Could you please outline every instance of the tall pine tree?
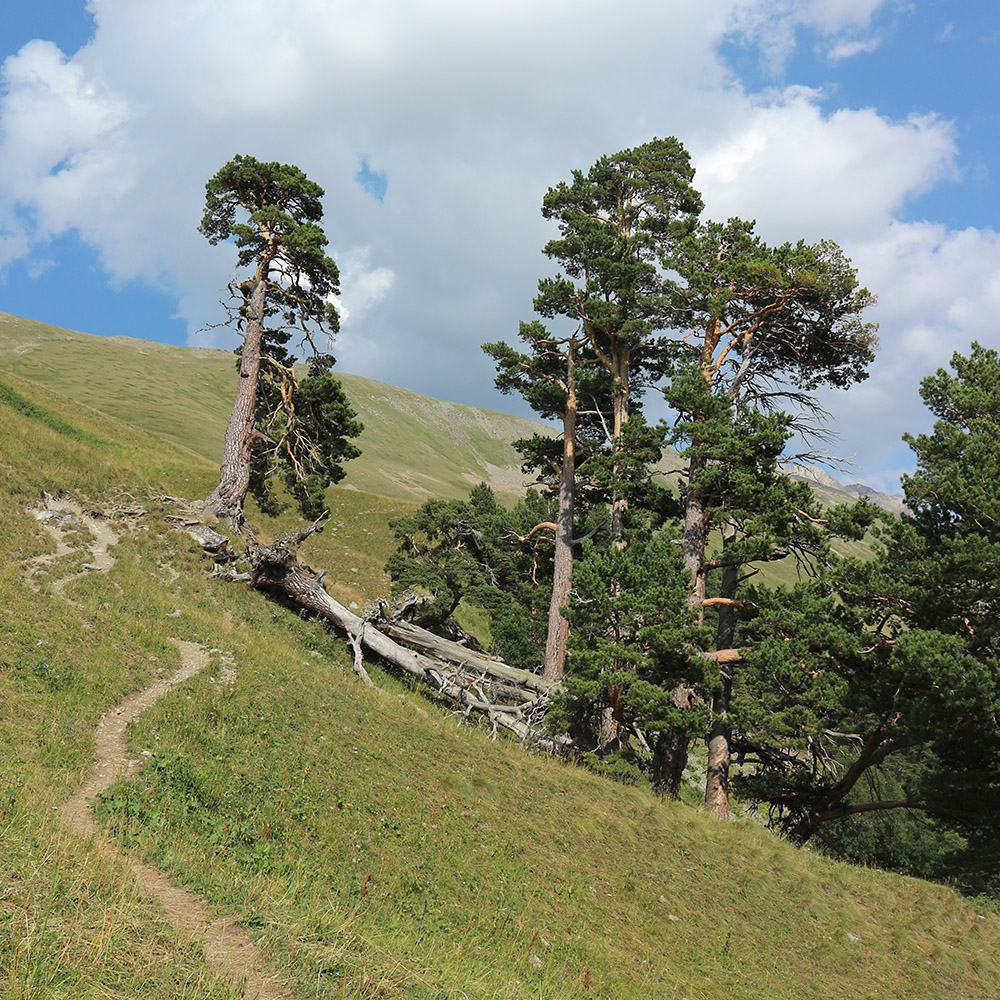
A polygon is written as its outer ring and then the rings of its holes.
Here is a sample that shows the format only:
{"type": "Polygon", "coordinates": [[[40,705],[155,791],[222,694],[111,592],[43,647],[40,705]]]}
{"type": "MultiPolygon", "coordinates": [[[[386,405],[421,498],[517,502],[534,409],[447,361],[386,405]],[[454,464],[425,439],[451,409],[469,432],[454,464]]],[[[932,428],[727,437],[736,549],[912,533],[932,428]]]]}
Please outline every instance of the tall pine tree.
{"type": "Polygon", "coordinates": [[[706,799],[713,814],[727,817],[730,746],[728,715],[734,657],[725,653],[734,641],[741,569],[754,561],[778,559],[798,548],[820,545],[813,528],[820,519],[807,487],[793,487],[777,473],[777,460],[795,422],[777,412],[783,402],[814,412],[813,391],[824,385],[845,387],[866,377],[876,343],[874,326],[863,321],[861,312],[874,301],[834,243],[768,245],[755,235],[753,223],[731,218],[726,224],[706,222],[666,247],[661,263],[679,276],[674,306],[686,332],[679,344],[674,379],[665,396],[679,416],[673,439],[684,444],[682,556],[690,579],[689,603],[703,620],[706,607],[717,607],[716,655],[720,665],[715,691],[706,799]],[[709,557],[708,544],[712,530],[721,531],[722,555],[709,557]],[[708,574],[721,570],[721,593],[708,598],[708,574]]]}

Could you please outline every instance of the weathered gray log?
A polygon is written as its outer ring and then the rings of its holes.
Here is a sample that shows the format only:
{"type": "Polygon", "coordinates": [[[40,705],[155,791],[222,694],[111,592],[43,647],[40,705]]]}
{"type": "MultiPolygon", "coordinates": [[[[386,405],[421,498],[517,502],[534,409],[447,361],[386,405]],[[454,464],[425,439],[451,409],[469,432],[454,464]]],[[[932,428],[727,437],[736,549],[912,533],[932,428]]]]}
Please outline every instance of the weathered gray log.
{"type": "Polygon", "coordinates": [[[439,636],[415,624],[395,619],[382,618],[373,621],[372,625],[384,634],[411,648],[418,649],[438,659],[472,671],[481,673],[515,688],[522,688],[537,694],[551,694],[559,685],[557,681],[548,680],[529,671],[509,666],[501,661],[439,636]]]}

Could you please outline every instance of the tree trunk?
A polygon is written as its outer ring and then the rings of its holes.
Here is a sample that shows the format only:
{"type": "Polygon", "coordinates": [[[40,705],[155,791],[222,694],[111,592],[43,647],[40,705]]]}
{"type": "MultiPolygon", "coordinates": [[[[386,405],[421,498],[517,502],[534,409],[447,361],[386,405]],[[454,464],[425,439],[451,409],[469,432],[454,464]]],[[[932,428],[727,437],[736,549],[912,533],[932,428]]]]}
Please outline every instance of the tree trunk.
{"type": "MultiPolygon", "coordinates": [[[[613,453],[620,453],[622,449],[621,435],[628,418],[629,395],[628,380],[629,354],[625,348],[621,354],[613,353],[614,363],[610,370],[613,377],[613,453]]],[[[621,467],[615,459],[612,470],[615,481],[612,496],[612,505],[610,529],[611,544],[619,549],[624,549],[626,544],[622,539],[628,499],[617,481],[621,467]]],[[[598,720],[598,737],[600,749],[605,750],[621,741],[621,728],[612,707],[601,709],[598,720]]],[[[616,592],[621,588],[616,581],[612,585],[616,592]]]]}
{"type": "MultiPolygon", "coordinates": [[[[692,459],[688,472],[689,482],[685,506],[685,515],[681,546],[683,562],[691,577],[689,603],[692,607],[700,605],[704,599],[706,583],[703,569],[707,544],[709,513],[705,499],[697,487],[691,485],[702,465],[698,460],[692,459]]],[[[699,625],[703,619],[703,614],[699,611],[699,625]]]]}
{"type": "MultiPolygon", "coordinates": [[[[622,349],[622,356],[616,357],[617,365],[611,373],[614,379],[613,396],[613,451],[617,453],[622,450],[620,438],[629,415],[629,357],[627,349],[622,349]]],[[[610,532],[615,545],[623,547],[621,540],[628,503],[628,498],[616,483],[613,493],[610,532]]],[[[613,475],[617,478],[620,469],[617,460],[613,466],[613,475]]]]}
{"type": "Polygon", "coordinates": [[[205,510],[217,516],[241,522],[244,502],[249,487],[252,444],[266,300],[266,284],[267,266],[263,263],[258,270],[248,307],[243,348],[240,360],[239,382],[225,437],[219,484],[205,501],[205,510]]]}
{"type": "Polygon", "coordinates": [[[523,701],[533,700],[538,694],[547,695],[559,690],[559,685],[527,670],[514,667],[448,639],[443,638],[413,623],[394,619],[376,619],[371,622],[372,626],[398,643],[462,668],[470,674],[488,677],[494,683],[517,692],[516,697],[523,701]]]}
{"type": "MultiPolygon", "coordinates": [[[[729,819],[729,776],[731,757],[731,735],[727,720],[732,692],[733,665],[722,660],[719,672],[720,688],[713,697],[712,711],[713,717],[709,740],[705,800],[710,814],[722,820],[729,819]]],[[[731,606],[720,606],[716,642],[716,649],[728,649],[733,647],[736,625],[736,609],[731,606]]],[[[736,566],[724,566],[721,596],[734,600],[737,588],[738,574],[736,566]]]]}
{"type": "MultiPolygon", "coordinates": [[[[651,765],[651,774],[654,790],[661,794],[674,798],[678,797],[688,759],[689,738],[685,732],[678,730],[660,733],[655,745],[651,765]]],[[[693,689],[682,684],[675,688],[672,694],[673,705],[679,708],[692,708],[696,697],[693,689]]]]}
{"type": "Polygon", "coordinates": [[[556,750],[566,748],[567,741],[537,732],[525,719],[526,713],[542,694],[525,703],[513,705],[491,703],[483,694],[484,678],[472,676],[400,645],[365,620],[355,615],[332,598],[314,576],[297,562],[294,549],[313,528],[294,536],[280,537],[271,547],[257,548],[251,554],[252,565],[251,584],[262,589],[276,589],[296,604],[322,616],[369,651],[408,673],[431,683],[440,694],[470,709],[486,714],[494,725],[507,729],[523,740],[533,740],[556,750]]]}
{"type": "Polygon", "coordinates": [[[620,730],[614,708],[609,706],[598,709],[597,718],[597,727],[598,751],[602,753],[611,750],[620,742],[620,730]]]}
{"type": "Polygon", "coordinates": [[[554,546],[554,565],[553,586],[549,609],[548,625],[543,678],[557,682],[564,674],[569,624],[562,611],[569,604],[573,558],[573,541],[575,482],[576,399],[573,355],[570,347],[567,359],[567,392],[563,418],[563,454],[558,497],[558,510],[554,546]]]}

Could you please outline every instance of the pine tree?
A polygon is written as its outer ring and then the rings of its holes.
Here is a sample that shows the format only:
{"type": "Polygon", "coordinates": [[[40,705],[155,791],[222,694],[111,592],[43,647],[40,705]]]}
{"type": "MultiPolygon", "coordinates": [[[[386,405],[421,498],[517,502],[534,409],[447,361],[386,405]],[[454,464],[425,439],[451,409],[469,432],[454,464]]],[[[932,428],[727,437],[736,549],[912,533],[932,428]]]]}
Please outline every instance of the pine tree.
{"type": "Polygon", "coordinates": [[[868,562],[846,560],[820,579],[787,591],[758,595],[759,614],[745,625],[749,646],[739,678],[745,712],[736,748],[756,767],[739,780],[746,794],[768,805],[774,818],[799,842],[824,834],[825,825],[899,808],[928,812],[963,831],[980,862],[988,861],[992,833],[1000,808],[1000,655],[1000,506],[994,486],[1000,474],[1000,357],[975,344],[969,357],[954,355],[954,375],[942,370],[922,382],[921,396],[938,419],[930,435],[906,436],[917,457],[917,470],[902,481],[910,513],[886,522],[875,559],[868,562]],[[884,798],[858,792],[892,760],[915,762],[894,797],[884,798]]]}
{"type": "Polygon", "coordinates": [[[244,501],[251,484],[266,506],[273,508],[275,499],[266,481],[279,467],[304,514],[313,518],[323,510],[325,488],[343,477],[342,462],[361,454],[348,440],[362,431],[338,381],[329,373],[335,359],[315,342],[319,336],[329,339],[339,328],[338,314],[329,299],[340,291],[337,266],[324,250],[328,241],[321,227],[323,191],[296,167],[238,155],[206,183],[206,207],[199,230],[213,243],[233,241],[238,251],[238,267],[253,266],[253,274],[229,286],[236,302],[234,311],[243,340],[239,353],[239,383],[225,439],[219,484],[206,501],[206,510],[242,526],[244,501]],[[313,356],[307,377],[300,377],[287,346],[296,330],[301,344],[313,356]]]}
{"type": "MultiPolygon", "coordinates": [[[[540,282],[534,309],[545,318],[563,317],[578,326],[597,363],[605,369],[611,381],[612,409],[609,431],[613,450],[619,450],[622,431],[644,388],[662,378],[673,352],[662,332],[676,322],[672,301],[672,282],[661,266],[668,247],[692,228],[703,203],[691,184],[694,174],[688,153],[677,139],[670,137],[600,158],[587,172],[574,171],[570,183],[563,182],[548,190],[543,202],[543,216],[559,221],[560,237],[549,242],[543,251],[563,269],[560,275],[540,282]]],[[[615,537],[621,536],[628,499],[621,493],[613,496],[611,530],[615,537]]]]}
{"type": "Polygon", "coordinates": [[[727,721],[733,666],[738,657],[725,652],[734,644],[741,570],[752,562],[774,560],[794,551],[821,551],[823,543],[812,528],[821,519],[807,487],[793,487],[777,473],[777,460],[796,422],[777,411],[784,402],[815,412],[812,392],[821,385],[844,387],[865,378],[875,344],[875,327],[863,321],[860,314],[873,300],[840,250],[833,243],[767,245],[754,234],[754,224],[731,218],[726,224],[704,222],[666,248],[661,262],[680,277],[673,301],[687,332],[677,346],[674,379],[664,394],[679,415],[673,442],[684,442],[682,555],[690,580],[689,603],[704,621],[704,609],[718,606],[716,653],[720,666],[716,687],[706,799],[714,815],[728,816],[729,726],[727,721]],[[712,530],[721,530],[723,554],[709,559],[708,542],[712,530]],[[719,569],[723,580],[719,596],[708,599],[708,574],[719,569]]]}
{"type": "Polygon", "coordinates": [[[519,338],[528,350],[518,351],[503,342],[485,344],[482,349],[497,361],[496,386],[505,393],[518,392],[541,417],[560,420],[563,428],[560,443],[538,435],[514,443],[524,458],[524,471],[535,471],[545,480],[557,482],[557,510],[555,522],[540,522],[528,532],[551,531],[553,539],[553,572],[543,677],[557,681],[564,673],[569,624],[562,611],[568,606],[572,575],[577,483],[589,459],[601,449],[603,407],[609,395],[602,369],[595,366],[586,342],[579,331],[560,337],[551,333],[540,321],[520,324],[519,338]]]}
{"type": "Polygon", "coordinates": [[[555,727],[566,726],[597,769],[621,778],[633,779],[645,772],[659,788],[670,782],[662,772],[662,744],[680,732],[687,734],[705,726],[705,711],[678,705],[672,695],[681,680],[700,685],[705,661],[696,655],[704,638],[686,604],[687,592],[680,555],[668,532],[653,532],[647,527],[624,532],[625,546],[611,545],[602,550],[589,541],[576,567],[572,601],[566,613],[571,625],[569,644],[570,668],[563,682],[564,694],[552,718],[555,727]],[[607,714],[615,720],[613,728],[606,725],[607,714]]]}
{"type": "Polygon", "coordinates": [[[455,615],[463,599],[486,612],[492,641],[491,651],[516,666],[533,669],[541,663],[547,629],[546,611],[552,576],[551,549],[537,533],[531,546],[520,542],[536,523],[551,517],[551,502],[533,490],[508,511],[486,484],[480,484],[471,491],[468,500],[428,500],[413,514],[389,522],[399,546],[385,564],[396,594],[411,593],[419,597],[405,613],[418,625],[440,634],[456,633],[455,615]]]}

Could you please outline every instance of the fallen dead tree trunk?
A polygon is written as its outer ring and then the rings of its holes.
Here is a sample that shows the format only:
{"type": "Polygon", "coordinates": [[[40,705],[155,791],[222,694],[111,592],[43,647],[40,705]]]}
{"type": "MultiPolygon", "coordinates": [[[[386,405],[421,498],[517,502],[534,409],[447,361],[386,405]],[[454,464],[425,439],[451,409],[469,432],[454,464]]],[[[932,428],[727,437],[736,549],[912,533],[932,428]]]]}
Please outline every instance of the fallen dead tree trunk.
{"type": "Polygon", "coordinates": [[[512,667],[496,659],[468,648],[457,642],[439,636],[413,623],[391,618],[377,618],[370,623],[379,631],[407,647],[417,649],[440,660],[484,674],[521,692],[529,699],[528,691],[538,695],[548,695],[558,688],[558,683],[526,670],[512,667]]]}
{"type": "Polygon", "coordinates": [[[551,685],[544,690],[519,691],[516,682],[522,674],[540,682],[536,676],[492,661],[493,668],[503,667],[503,675],[492,674],[477,663],[446,663],[405,647],[364,619],[354,614],[329,595],[315,573],[297,561],[297,548],[301,542],[320,526],[314,525],[307,529],[281,536],[270,546],[253,546],[248,554],[252,565],[249,582],[257,588],[278,591],[297,605],[321,616],[348,636],[353,645],[360,644],[370,653],[416,677],[431,683],[440,694],[467,708],[487,715],[495,727],[505,728],[522,740],[540,743],[554,749],[564,749],[569,743],[540,732],[531,725],[533,719],[542,715],[551,685]],[[503,704],[491,701],[491,691],[517,691],[517,704],[503,704]]]}

